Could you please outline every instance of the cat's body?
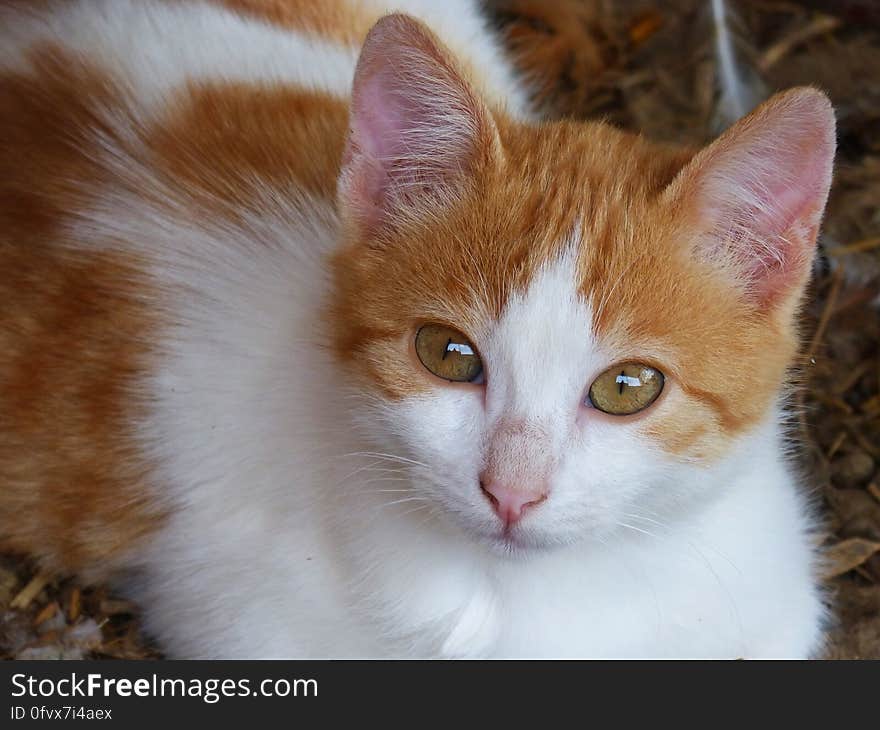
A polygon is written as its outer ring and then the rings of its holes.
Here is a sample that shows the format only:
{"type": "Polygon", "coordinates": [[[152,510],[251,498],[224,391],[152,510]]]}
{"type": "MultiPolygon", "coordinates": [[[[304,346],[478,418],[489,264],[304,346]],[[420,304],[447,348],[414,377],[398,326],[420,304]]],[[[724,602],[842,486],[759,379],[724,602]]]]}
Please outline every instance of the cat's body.
{"type": "Polygon", "coordinates": [[[6,548],[38,554],[49,567],[99,577],[118,573],[166,651],[178,656],[807,656],[820,650],[823,610],[816,582],[809,511],[785,454],[781,389],[796,346],[792,318],[804,284],[830,175],[834,118],[816,91],[791,92],[701,155],[659,148],[600,125],[529,123],[520,90],[471,4],[400,1],[394,7],[426,21],[457,59],[410,19],[390,18],[373,33],[358,67],[352,121],[348,101],[361,39],[383,10],[381,3],[228,2],[251,13],[239,16],[219,3],[79,0],[0,10],[0,167],[0,539],[6,548]],[[655,362],[666,374],[665,392],[641,415],[615,417],[581,406],[592,379],[616,362],[655,362]],[[422,369],[411,343],[419,325],[435,320],[464,331],[482,355],[486,383],[447,384],[422,369]],[[500,526],[492,484],[530,485],[545,484],[522,521],[500,526]],[[728,217],[701,227],[687,211],[701,195],[728,217]],[[760,199],[775,175],[786,180],[779,207],[760,199]],[[678,258],[674,246],[704,246],[709,253],[678,258]],[[761,237],[758,267],[741,248],[761,237]],[[773,132],[792,127],[790,149],[773,132]],[[767,256],[778,237],[789,247],[767,256]]]}

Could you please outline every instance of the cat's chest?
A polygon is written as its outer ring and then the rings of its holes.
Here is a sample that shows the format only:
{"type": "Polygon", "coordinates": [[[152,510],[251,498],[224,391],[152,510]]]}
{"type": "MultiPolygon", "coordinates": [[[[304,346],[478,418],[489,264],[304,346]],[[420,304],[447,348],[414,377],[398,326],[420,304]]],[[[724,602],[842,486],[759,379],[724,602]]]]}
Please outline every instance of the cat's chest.
{"type": "Polygon", "coordinates": [[[487,567],[480,571],[466,570],[458,578],[448,569],[423,571],[418,577],[409,577],[412,592],[430,602],[430,596],[446,596],[434,617],[429,616],[425,604],[411,606],[414,610],[409,616],[398,614],[385,629],[402,637],[401,647],[415,647],[415,653],[452,657],[534,657],[673,656],[683,651],[687,655],[745,655],[748,634],[744,622],[742,575],[729,562],[684,538],[662,544],[623,548],[591,557],[588,550],[487,567]],[[453,607],[447,602],[451,593],[458,601],[453,607]]]}

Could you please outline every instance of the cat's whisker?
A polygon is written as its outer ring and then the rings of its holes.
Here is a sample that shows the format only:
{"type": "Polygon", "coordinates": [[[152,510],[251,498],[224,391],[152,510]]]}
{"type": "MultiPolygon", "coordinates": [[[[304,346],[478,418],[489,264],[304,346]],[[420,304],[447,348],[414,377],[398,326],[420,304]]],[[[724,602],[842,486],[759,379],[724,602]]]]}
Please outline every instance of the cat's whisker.
{"type": "Polygon", "coordinates": [[[366,464],[357,465],[354,469],[350,474],[353,475],[363,470],[372,468],[377,467],[382,468],[386,468],[387,461],[378,459],[374,459],[366,464]]]}
{"type": "Polygon", "coordinates": [[[381,489],[377,490],[370,490],[362,492],[364,494],[376,495],[376,494],[399,493],[410,493],[414,490],[410,489],[381,489]]]}
{"type": "Polygon", "coordinates": [[[437,519],[440,513],[437,509],[435,504],[431,503],[424,506],[428,513],[428,515],[416,525],[416,529],[419,529],[423,527],[433,520],[437,519]]]}
{"type": "Polygon", "coordinates": [[[428,500],[423,497],[419,496],[411,496],[383,503],[381,507],[386,507],[404,503],[416,501],[426,503],[428,500]]]}
{"type": "MultiPolygon", "coordinates": [[[[360,496],[371,493],[369,490],[363,490],[363,488],[371,484],[383,484],[395,482],[409,482],[410,480],[406,478],[398,478],[379,477],[362,481],[341,485],[345,490],[346,496],[360,496]]],[[[398,490],[401,491],[413,491],[411,490],[398,490]]]]}
{"type": "Polygon", "coordinates": [[[351,484],[354,488],[359,489],[370,484],[378,483],[409,482],[412,480],[408,477],[400,476],[390,476],[384,475],[382,476],[378,476],[362,481],[351,482],[351,484]]]}
{"type": "Polygon", "coordinates": [[[431,507],[430,503],[424,503],[415,507],[400,513],[399,513],[398,517],[404,517],[421,512],[426,510],[430,511],[431,507]]]}
{"type": "Polygon", "coordinates": [[[348,481],[359,474],[366,472],[373,473],[381,473],[404,474],[415,468],[408,464],[403,464],[394,467],[384,466],[389,462],[377,459],[370,463],[363,465],[341,478],[339,481],[342,482],[348,481]]]}
{"type": "Polygon", "coordinates": [[[640,520],[657,526],[663,528],[668,529],[672,529],[670,525],[645,516],[633,513],[623,512],[623,516],[632,519],[640,520]]]}
{"type": "Polygon", "coordinates": [[[622,522],[618,521],[617,520],[616,524],[621,527],[627,528],[636,532],[644,534],[657,539],[662,539],[661,536],[644,529],[622,522]]]}
{"type": "Polygon", "coordinates": [[[382,474],[397,475],[409,473],[411,467],[406,466],[400,467],[382,467],[375,464],[363,466],[348,474],[342,480],[347,480],[351,479],[359,474],[382,474]]]}
{"type": "Polygon", "coordinates": [[[343,457],[355,457],[362,456],[388,460],[388,461],[404,463],[428,469],[431,467],[423,462],[398,455],[384,453],[380,452],[363,451],[361,452],[351,452],[343,455],[343,457]]]}
{"type": "Polygon", "coordinates": [[[364,466],[344,476],[337,480],[337,484],[340,486],[353,482],[357,483],[355,477],[361,474],[372,476],[379,474],[383,476],[377,478],[396,479],[410,479],[407,475],[408,468],[394,469],[390,469],[386,471],[377,470],[373,467],[368,466],[364,466]]]}

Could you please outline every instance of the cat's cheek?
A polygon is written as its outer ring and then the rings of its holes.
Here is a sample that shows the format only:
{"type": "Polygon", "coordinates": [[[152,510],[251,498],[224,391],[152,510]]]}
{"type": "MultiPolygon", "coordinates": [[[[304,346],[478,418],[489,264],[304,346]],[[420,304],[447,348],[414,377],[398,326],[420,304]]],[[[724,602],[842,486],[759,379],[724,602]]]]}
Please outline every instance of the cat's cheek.
{"type": "MultiPolygon", "coordinates": [[[[668,415],[668,394],[661,394],[652,406],[639,413],[626,416],[612,416],[587,405],[581,408],[560,469],[555,478],[553,506],[557,531],[564,525],[574,526],[573,538],[601,538],[617,531],[627,512],[637,511],[642,503],[652,503],[658,496],[658,478],[664,471],[668,458],[661,442],[651,434],[652,425],[661,428],[668,415]]],[[[555,529],[549,522],[546,529],[555,529]]]]}
{"type": "Polygon", "coordinates": [[[675,461],[709,464],[722,457],[729,449],[732,443],[731,435],[725,429],[717,409],[708,405],[705,399],[694,398],[683,388],[676,388],[667,393],[661,408],[655,415],[645,421],[644,434],[668,457],[675,461]]]}
{"type": "Polygon", "coordinates": [[[482,434],[485,426],[484,422],[483,389],[476,387],[447,386],[442,383],[425,394],[404,399],[392,406],[393,427],[406,446],[409,457],[427,465],[431,479],[442,489],[451,493],[467,493],[477,489],[477,476],[481,459],[482,434]]]}

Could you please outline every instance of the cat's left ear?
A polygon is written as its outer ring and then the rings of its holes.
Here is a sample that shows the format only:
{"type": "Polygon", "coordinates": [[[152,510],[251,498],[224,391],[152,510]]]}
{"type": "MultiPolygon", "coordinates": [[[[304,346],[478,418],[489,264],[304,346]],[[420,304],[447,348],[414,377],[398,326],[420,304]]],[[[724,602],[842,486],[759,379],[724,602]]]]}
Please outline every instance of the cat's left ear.
{"type": "Polygon", "coordinates": [[[395,14],[382,18],[367,35],[355,72],[350,113],[350,129],[339,181],[339,200],[344,216],[363,231],[372,232],[418,215],[436,215],[437,209],[458,199],[478,167],[500,153],[500,144],[493,117],[468,82],[453,57],[423,24],[407,15],[395,14]]]}
{"type": "Polygon", "coordinates": [[[719,137],[687,164],[664,194],[689,231],[698,230],[694,254],[729,273],[757,305],[764,307],[787,301],[800,294],[809,276],[815,245],[831,182],[835,144],[835,119],[830,102],[824,94],[812,88],[798,88],[774,96],[719,137]]]}

